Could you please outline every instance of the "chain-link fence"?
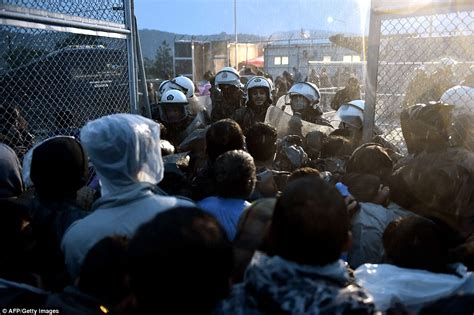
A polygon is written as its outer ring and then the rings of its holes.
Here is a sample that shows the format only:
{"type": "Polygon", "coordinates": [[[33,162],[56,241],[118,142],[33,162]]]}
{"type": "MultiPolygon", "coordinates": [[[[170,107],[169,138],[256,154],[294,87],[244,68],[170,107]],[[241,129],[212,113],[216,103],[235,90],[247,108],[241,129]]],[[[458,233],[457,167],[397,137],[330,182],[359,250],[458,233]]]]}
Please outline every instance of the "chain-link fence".
{"type": "Polygon", "coordinates": [[[456,12],[451,12],[454,8],[439,4],[415,13],[406,13],[403,9],[396,12],[372,10],[371,23],[376,26],[372,30],[370,36],[377,39],[376,48],[368,58],[369,62],[376,63],[368,66],[373,71],[371,80],[369,73],[368,85],[375,89],[367,93],[373,93],[373,97],[366,106],[371,107],[374,100],[374,122],[383,132],[387,139],[397,145],[404,151],[405,145],[400,126],[400,114],[404,108],[417,103],[427,103],[431,101],[440,101],[449,102],[456,106],[466,106],[474,111],[474,94],[465,92],[474,86],[474,5],[470,4],[456,7],[456,12]],[[458,93],[457,97],[443,100],[442,96],[448,89],[459,85],[467,87],[452,90],[454,94],[458,93]]]}
{"type": "Polygon", "coordinates": [[[354,77],[358,79],[362,97],[363,99],[364,94],[365,72],[366,62],[310,62],[309,67],[307,81],[314,83],[318,86],[321,94],[320,104],[325,112],[332,110],[330,105],[337,92],[346,86],[349,78],[354,77]]]}
{"type": "Polygon", "coordinates": [[[32,1],[8,0],[0,6],[0,108],[1,140],[24,151],[37,141],[52,135],[63,134],[75,136],[83,125],[88,121],[112,113],[133,111],[133,101],[137,90],[131,82],[137,82],[134,67],[133,47],[130,43],[131,39],[131,23],[126,22],[131,7],[127,0],[81,1],[32,1]]]}

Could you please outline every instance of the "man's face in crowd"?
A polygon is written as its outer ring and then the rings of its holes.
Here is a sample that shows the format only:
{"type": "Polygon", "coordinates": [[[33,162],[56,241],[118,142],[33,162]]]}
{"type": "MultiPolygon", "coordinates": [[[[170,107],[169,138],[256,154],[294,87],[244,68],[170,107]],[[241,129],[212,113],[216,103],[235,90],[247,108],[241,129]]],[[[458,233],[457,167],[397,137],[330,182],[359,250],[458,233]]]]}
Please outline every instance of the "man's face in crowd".
{"type": "Polygon", "coordinates": [[[234,99],[238,97],[238,88],[232,85],[222,84],[220,84],[219,87],[221,89],[223,97],[227,99],[234,99]]]}
{"type": "Polygon", "coordinates": [[[166,113],[168,120],[168,122],[173,123],[181,121],[184,117],[185,119],[185,111],[184,106],[167,106],[166,109],[166,113]]]}
{"type": "Polygon", "coordinates": [[[302,111],[307,107],[309,106],[309,101],[302,95],[297,94],[291,96],[291,106],[294,111],[302,111]]]}
{"type": "Polygon", "coordinates": [[[266,103],[267,99],[267,94],[265,89],[263,88],[254,88],[249,91],[250,99],[256,106],[262,106],[266,103]]]}

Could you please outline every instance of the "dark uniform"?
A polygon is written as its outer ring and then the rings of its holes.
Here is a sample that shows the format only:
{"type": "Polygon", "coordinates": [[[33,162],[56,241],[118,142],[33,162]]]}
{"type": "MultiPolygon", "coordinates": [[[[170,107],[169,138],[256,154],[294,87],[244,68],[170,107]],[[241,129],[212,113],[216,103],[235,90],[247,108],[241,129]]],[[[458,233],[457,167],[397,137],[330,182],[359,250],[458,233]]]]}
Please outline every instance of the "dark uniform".
{"type": "Polygon", "coordinates": [[[232,119],[236,121],[240,126],[244,134],[251,126],[257,122],[264,122],[266,113],[268,106],[262,106],[260,107],[256,106],[248,105],[245,107],[241,108],[236,111],[232,117],[232,119]]]}

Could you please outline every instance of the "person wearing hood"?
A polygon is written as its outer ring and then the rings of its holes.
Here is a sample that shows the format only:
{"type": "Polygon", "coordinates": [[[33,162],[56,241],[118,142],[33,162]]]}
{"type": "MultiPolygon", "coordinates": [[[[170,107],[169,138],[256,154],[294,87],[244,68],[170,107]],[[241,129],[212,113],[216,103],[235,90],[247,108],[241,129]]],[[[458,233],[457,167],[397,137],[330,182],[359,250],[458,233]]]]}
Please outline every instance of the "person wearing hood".
{"type": "Polygon", "coordinates": [[[26,201],[32,220],[33,232],[37,241],[37,256],[43,258],[38,260],[37,266],[43,278],[45,288],[60,290],[68,281],[67,273],[64,264],[64,258],[60,248],[60,243],[65,232],[72,223],[86,216],[87,212],[80,208],[76,201],[77,191],[86,184],[88,176],[88,162],[82,146],[75,138],[66,136],[58,136],[47,139],[36,146],[31,151],[31,161],[29,175],[34,187],[35,194],[33,198],[26,201]]]}
{"type": "Polygon", "coordinates": [[[81,131],[81,140],[86,152],[95,168],[101,183],[101,196],[92,206],[93,213],[73,224],[66,232],[61,243],[61,247],[65,256],[66,265],[71,276],[76,277],[79,272],[83,259],[90,248],[104,237],[118,234],[131,237],[139,226],[153,218],[156,214],[175,206],[194,206],[192,202],[165,195],[156,186],[163,178],[163,164],[160,147],[160,126],[152,120],[137,115],[127,114],[114,114],[89,122],[81,131]]]}
{"type": "Polygon", "coordinates": [[[371,298],[364,290],[350,283],[346,264],[339,258],[350,242],[349,217],[343,198],[335,187],[316,177],[310,177],[296,180],[288,185],[277,200],[262,248],[265,252],[256,252],[246,271],[243,282],[234,286],[230,297],[222,302],[217,309],[217,314],[347,314],[351,313],[364,314],[374,314],[374,307],[371,298]]]}
{"type": "Polygon", "coordinates": [[[21,166],[15,151],[8,146],[4,144],[0,143],[0,199],[16,198],[16,197],[20,196],[24,189],[23,182],[21,174],[21,166]]]}
{"type": "Polygon", "coordinates": [[[232,118],[240,125],[244,133],[254,124],[258,122],[264,122],[266,113],[268,108],[272,103],[271,97],[273,88],[271,83],[266,78],[259,76],[255,76],[248,81],[245,87],[247,94],[246,100],[247,98],[246,106],[239,109],[235,112],[232,118]]]}
{"type": "Polygon", "coordinates": [[[363,286],[373,295],[375,304],[380,311],[386,311],[397,303],[403,305],[410,314],[416,314],[425,305],[441,298],[460,293],[474,293],[474,278],[472,273],[467,271],[466,267],[460,263],[450,264],[448,252],[449,246],[446,241],[446,236],[435,222],[425,218],[412,216],[392,222],[385,231],[383,237],[383,243],[388,264],[365,264],[355,270],[356,282],[363,286]]]}

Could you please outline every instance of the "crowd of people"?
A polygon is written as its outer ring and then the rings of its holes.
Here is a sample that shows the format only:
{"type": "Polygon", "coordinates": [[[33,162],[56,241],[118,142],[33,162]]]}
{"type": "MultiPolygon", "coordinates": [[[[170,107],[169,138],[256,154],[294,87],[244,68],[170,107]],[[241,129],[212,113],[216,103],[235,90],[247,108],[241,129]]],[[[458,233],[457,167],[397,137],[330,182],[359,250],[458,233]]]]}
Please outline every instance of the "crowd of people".
{"type": "MultiPolygon", "coordinates": [[[[363,143],[364,102],[346,91],[336,108],[337,127],[325,118],[320,105],[321,96],[314,77],[293,82],[283,97],[292,114],[284,131],[265,119],[268,111],[276,108],[275,84],[267,76],[254,76],[243,85],[238,71],[226,66],[210,79],[211,109],[196,99],[194,82],[182,75],[162,83],[158,89],[151,119],[131,114],[113,114],[88,122],[78,133],[52,136],[25,149],[15,141],[29,135],[19,122],[21,115],[13,105],[6,107],[13,113],[0,144],[0,306],[13,308],[22,307],[56,309],[62,314],[376,314],[472,314],[474,310],[474,158],[470,122],[473,99],[455,98],[450,88],[437,103],[413,104],[402,111],[400,122],[407,149],[406,154],[375,131],[371,142],[363,143]]],[[[358,82],[348,76],[348,85],[357,91],[358,82]]],[[[468,89],[469,81],[459,85],[468,89]]]]}

